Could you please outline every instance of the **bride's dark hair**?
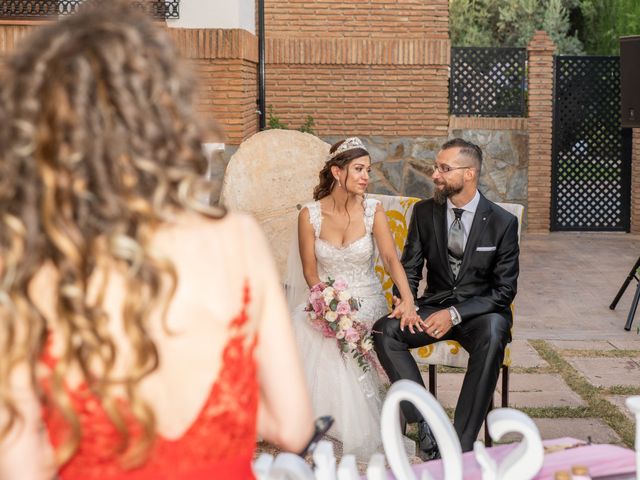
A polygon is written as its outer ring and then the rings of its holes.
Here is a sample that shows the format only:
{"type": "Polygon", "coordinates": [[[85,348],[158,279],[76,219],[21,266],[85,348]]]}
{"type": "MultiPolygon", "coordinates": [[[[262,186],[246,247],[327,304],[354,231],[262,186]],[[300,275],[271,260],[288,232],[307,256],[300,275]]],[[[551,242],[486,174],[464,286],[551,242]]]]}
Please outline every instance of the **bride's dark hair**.
{"type": "MultiPolygon", "coordinates": [[[[336,181],[331,172],[331,167],[335,165],[342,169],[346,167],[353,160],[365,156],[369,156],[369,152],[363,148],[352,148],[341,153],[326,162],[319,174],[319,184],[314,188],[313,195],[313,199],[317,201],[329,195],[335,186],[336,181]]],[[[329,154],[334,153],[345,140],[341,140],[330,147],[329,154]]],[[[347,179],[345,179],[345,185],[348,178],[348,170],[347,172],[347,179]]]]}

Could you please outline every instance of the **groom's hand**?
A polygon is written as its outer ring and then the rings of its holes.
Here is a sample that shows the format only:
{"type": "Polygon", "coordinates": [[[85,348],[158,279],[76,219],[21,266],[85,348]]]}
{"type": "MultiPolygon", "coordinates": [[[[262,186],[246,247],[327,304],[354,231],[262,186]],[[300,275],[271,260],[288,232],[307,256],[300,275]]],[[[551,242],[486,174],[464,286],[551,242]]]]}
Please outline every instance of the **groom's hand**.
{"type": "Polygon", "coordinates": [[[451,316],[447,308],[431,314],[427,319],[422,322],[424,332],[434,338],[442,338],[452,327],[451,316]]]}

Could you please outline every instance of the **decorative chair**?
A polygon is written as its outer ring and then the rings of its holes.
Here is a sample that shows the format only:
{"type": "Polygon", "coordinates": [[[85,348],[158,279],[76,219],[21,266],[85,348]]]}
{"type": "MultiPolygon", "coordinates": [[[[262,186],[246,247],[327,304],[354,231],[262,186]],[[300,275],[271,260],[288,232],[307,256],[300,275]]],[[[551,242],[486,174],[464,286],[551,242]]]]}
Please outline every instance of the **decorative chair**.
{"type": "MultiPolygon", "coordinates": [[[[445,340],[412,350],[413,355],[419,365],[429,365],[429,392],[437,398],[437,365],[461,368],[467,368],[469,355],[456,340],[445,340]]],[[[409,223],[414,206],[420,199],[412,197],[395,196],[372,194],[368,197],[380,200],[386,212],[390,227],[399,256],[401,255],[407,237],[409,223]]],[[[506,348],[502,368],[502,388],[501,403],[502,407],[508,407],[509,369],[511,362],[511,349],[509,343],[506,348]]],[[[379,257],[376,257],[375,270],[379,277],[388,302],[391,307],[393,281],[385,270],[379,257]]],[[[508,203],[497,203],[503,208],[518,217],[518,233],[519,239],[524,211],[523,205],[508,203]]],[[[487,430],[485,420],[485,442],[489,447],[492,442],[487,430]]],[[[424,279],[419,287],[419,293],[424,289],[424,279]]],[[[488,410],[494,409],[493,396],[488,410]]],[[[511,304],[512,312],[515,304],[511,304]]]]}

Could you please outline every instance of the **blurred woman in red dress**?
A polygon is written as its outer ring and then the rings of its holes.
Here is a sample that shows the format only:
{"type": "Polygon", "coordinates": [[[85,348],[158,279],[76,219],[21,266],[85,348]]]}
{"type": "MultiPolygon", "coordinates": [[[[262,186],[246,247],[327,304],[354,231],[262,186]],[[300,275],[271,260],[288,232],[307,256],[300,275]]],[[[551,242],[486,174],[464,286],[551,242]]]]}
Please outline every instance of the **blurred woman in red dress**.
{"type": "Polygon", "coordinates": [[[39,28],[7,65],[0,111],[0,256],[0,479],[176,479],[252,479],[251,463],[257,434],[287,450],[300,451],[312,435],[311,410],[282,292],[266,242],[255,222],[247,216],[197,204],[194,193],[206,165],[192,106],[194,88],[167,35],[144,17],[119,2],[103,2],[102,8],[89,8],[62,21],[39,28]]]}

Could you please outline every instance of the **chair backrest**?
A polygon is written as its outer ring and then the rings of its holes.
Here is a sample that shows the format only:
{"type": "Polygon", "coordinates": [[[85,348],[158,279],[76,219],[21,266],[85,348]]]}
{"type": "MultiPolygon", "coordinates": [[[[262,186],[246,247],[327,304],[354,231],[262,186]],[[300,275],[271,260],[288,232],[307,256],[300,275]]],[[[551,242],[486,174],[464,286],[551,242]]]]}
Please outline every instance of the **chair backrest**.
{"type": "Polygon", "coordinates": [[[520,204],[512,203],[503,203],[495,203],[512,214],[518,219],[518,240],[520,241],[522,226],[524,215],[524,206],[520,204]]]}
{"type": "MultiPolygon", "coordinates": [[[[421,199],[414,197],[409,197],[375,194],[371,194],[367,197],[379,200],[385,210],[398,255],[401,256],[408,233],[408,228],[414,205],[421,199]]],[[[385,270],[379,255],[376,251],[375,262],[375,270],[382,284],[383,290],[389,306],[392,304],[392,295],[393,281],[390,276],[385,270]]]]}

